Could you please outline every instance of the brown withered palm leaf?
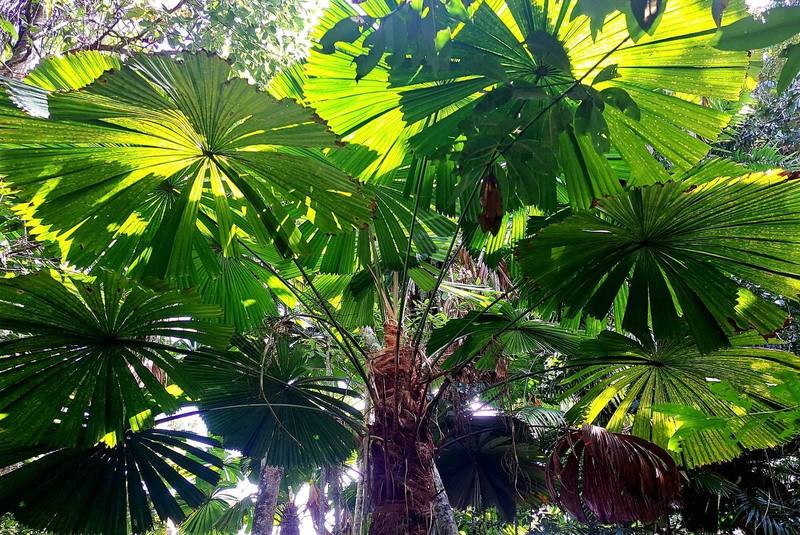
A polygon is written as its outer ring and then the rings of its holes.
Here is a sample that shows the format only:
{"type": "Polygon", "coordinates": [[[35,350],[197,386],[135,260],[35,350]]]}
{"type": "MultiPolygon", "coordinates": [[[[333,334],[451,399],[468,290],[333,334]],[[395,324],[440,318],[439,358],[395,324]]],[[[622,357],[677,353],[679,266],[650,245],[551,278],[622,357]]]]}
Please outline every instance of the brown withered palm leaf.
{"type": "Polygon", "coordinates": [[[680,475],[675,463],[667,452],[655,445],[635,436],[612,433],[598,426],[584,425],[581,429],[571,430],[557,442],[546,470],[546,480],[549,492],[554,501],[582,522],[616,523],[637,521],[653,522],[663,515],[678,496],[680,489],[680,475]]]}

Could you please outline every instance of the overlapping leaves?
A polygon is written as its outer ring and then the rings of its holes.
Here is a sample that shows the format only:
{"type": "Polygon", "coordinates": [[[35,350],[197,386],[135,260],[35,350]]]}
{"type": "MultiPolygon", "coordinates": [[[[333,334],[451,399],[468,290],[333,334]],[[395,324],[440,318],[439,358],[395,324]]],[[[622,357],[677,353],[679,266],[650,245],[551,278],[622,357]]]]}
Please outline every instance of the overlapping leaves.
{"type": "Polygon", "coordinates": [[[287,339],[281,337],[272,345],[237,337],[231,350],[224,352],[198,352],[186,360],[186,371],[201,388],[196,402],[211,433],[223,438],[225,445],[251,457],[266,459],[267,464],[286,467],[313,465],[318,466],[334,464],[348,458],[355,446],[353,430],[361,415],[342,398],[356,393],[330,383],[332,378],[311,374],[307,354],[301,345],[290,347],[287,339]]]}
{"type": "Polygon", "coordinates": [[[354,181],[307,149],[333,146],[335,138],[309,111],[289,101],[278,101],[232,75],[230,67],[222,60],[202,54],[182,54],[173,59],[165,55],[139,56],[80,90],[47,94],[47,119],[22,116],[12,109],[0,115],[0,171],[19,199],[18,211],[39,238],[60,240],[67,258],[81,267],[98,264],[158,277],[186,275],[194,247],[210,247],[206,237],[213,236],[225,257],[238,254],[236,236],[246,231],[264,244],[273,241],[284,252],[300,252],[306,248],[288,210],[289,205],[304,205],[302,216],[332,232],[365,224],[370,216],[369,201],[354,181]]]}
{"type": "Polygon", "coordinates": [[[594,210],[576,213],[535,233],[534,237],[520,243],[517,254],[522,273],[534,285],[575,314],[579,309],[596,318],[605,317],[621,290],[627,300],[623,310],[618,311],[623,329],[643,336],[651,327],[659,339],[682,333],[681,318],[686,322],[700,350],[706,352],[727,344],[727,338],[741,330],[755,328],[765,335],[781,327],[787,314],[739,285],[742,279],[780,295],[796,296],[800,290],[800,233],[800,188],[789,173],[773,171],[734,178],[724,177],[697,184],[691,181],[649,186],[616,196],[599,199],[594,210]]]}
{"type": "Polygon", "coordinates": [[[550,323],[536,319],[518,319],[520,312],[507,306],[499,313],[481,313],[477,311],[470,312],[464,318],[452,319],[432,332],[427,348],[429,354],[443,350],[448,346],[463,339],[463,343],[459,344],[442,365],[446,368],[456,366],[481,354],[481,359],[478,365],[493,367],[498,357],[504,354],[511,355],[524,355],[539,351],[557,351],[564,354],[577,354],[582,338],[580,334],[550,323]]]}
{"type": "Polygon", "coordinates": [[[231,333],[230,328],[210,322],[221,314],[217,307],[201,303],[196,296],[176,291],[157,292],[141,288],[113,275],[105,275],[93,281],[82,277],[57,277],[45,272],[11,279],[0,279],[0,327],[16,334],[0,343],[0,428],[4,440],[35,445],[46,437],[50,443],[69,446],[93,444],[108,433],[116,433],[118,438],[138,417],[152,412],[154,402],[163,412],[177,409],[175,393],[168,390],[165,377],[183,389],[190,390],[191,386],[170,347],[157,339],[185,340],[206,345],[225,346],[231,333]]]}
{"type": "MultiPolygon", "coordinates": [[[[532,203],[549,210],[555,206],[556,174],[564,176],[572,205],[586,208],[594,197],[622,191],[618,176],[637,186],[667,180],[662,164],[652,156],[652,149],[679,168],[688,169],[709,151],[706,139],[714,139],[729,120],[728,114],[696,104],[699,95],[738,101],[749,62],[746,52],[714,50],[716,26],[708,2],[697,0],[673,0],[665,5],[662,19],[653,34],[630,40],[628,23],[620,12],[608,17],[598,32],[576,2],[477,2],[468,17],[444,16],[437,19],[453,35],[447,51],[453,57],[448,67],[434,69],[391,55],[358,81],[354,61],[372,46],[369,31],[351,42],[339,42],[333,54],[330,45],[312,53],[306,67],[305,96],[337,133],[358,146],[349,149],[349,164],[365,169],[366,175],[381,175],[400,162],[409,146],[417,153],[458,159],[463,170],[477,169],[466,175],[472,183],[482,177],[481,169],[500,154],[506,162],[509,183],[503,192],[507,209],[532,203]]],[[[337,21],[358,14],[343,3],[334,3],[315,34],[320,42],[337,21]]],[[[747,15],[742,5],[731,3],[724,13],[727,25],[747,15]]],[[[394,16],[380,1],[363,6],[369,17],[394,16]]],[[[411,41],[420,37],[395,24],[396,33],[411,41]]]]}
{"type": "Polygon", "coordinates": [[[564,395],[583,394],[567,414],[568,418],[593,423],[602,422],[610,431],[620,431],[630,425],[633,434],[669,450],[683,464],[690,467],[733,459],[745,450],[774,447],[788,439],[790,429],[776,417],[761,420],[748,418],[749,413],[778,413],[785,405],[776,388],[795,381],[800,373],[800,358],[787,352],[752,345],[754,336],[738,337],[736,346],[704,354],[699,352],[689,337],[656,341],[649,336],[640,342],[606,331],[596,341],[585,343],[583,349],[587,356],[568,360],[569,364],[581,369],[564,380],[570,387],[564,395]],[[701,423],[702,428],[692,429],[701,423]]]}
{"type": "Polygon", "coordinates": [[[543,467],[543,457],[536,444],[531,441],[524,423],[520,421],[515,422],[515,428],[511,429],[511,422],[501,417],[473,417],[463,432],[450,435],[440,444],[436,461],[448,498],[453,506],[466,512],[470,507],[480,511],[495,507],[504,520],[511,521],[515,517],[518,501],[540,504],[545,495],[543,467]]]}

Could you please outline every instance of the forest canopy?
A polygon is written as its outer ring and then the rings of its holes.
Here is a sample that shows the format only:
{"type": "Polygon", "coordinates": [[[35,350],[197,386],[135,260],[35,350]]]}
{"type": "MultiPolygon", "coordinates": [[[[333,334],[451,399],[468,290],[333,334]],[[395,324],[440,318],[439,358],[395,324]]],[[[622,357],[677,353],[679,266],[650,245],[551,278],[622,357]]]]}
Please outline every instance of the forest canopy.
{"type": "Polygon", "coordinates": [[[0,533],[331,535],[609,533],[701,533],[790,534],[800,531],[800,326],[800,7],[795,2],[747,3],[742,0],[332,0],[323,4],[303,0],[0,0],[0,533]]]}

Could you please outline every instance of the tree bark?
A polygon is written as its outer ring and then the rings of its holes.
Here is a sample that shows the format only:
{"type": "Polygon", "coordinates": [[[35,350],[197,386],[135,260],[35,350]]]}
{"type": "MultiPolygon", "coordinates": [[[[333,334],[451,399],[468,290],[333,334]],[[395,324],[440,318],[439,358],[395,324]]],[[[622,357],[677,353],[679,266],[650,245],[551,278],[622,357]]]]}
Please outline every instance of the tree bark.
{"type": "Polygon", "coordinates": [[[4,63],[0,69],[0,74],[15,78],[21,78],[27,73],[34,50],[33,46],[36,36],[31,32],[43,21],[45,10],[40,0],[24,0],[17,3],[15,9],[20,15],[18,22],[18,37],[16,41],[11,47],[11,56],[4,63]]]}
{"type": "Polygon", "coordinates": [[[433,468],[434,487],[436,494],[434,500],[434,515],[435,519],[436,535],[459,535],[458,527],[455,520],[452,507],[447,496],[442,479],[435,464],[433,468]]]}
{"type": "Polygon", "coordinates": [[[432,505],[434,496],[433,467],[433,442],[424,408],[425,380],[419,370],[420,359],[414,359],[411,348],[403,344],[397,349],[397,325],[388,321],[384,328],[385,347],[369,355],[368,368],[376,396],[374,403],[374,419],[369,425],[369,451],[368,476],[373,509],[370,533],[374,535],[428,535],[433,522],[432,505]]]}
{"type": "Polygon", "coordinates": [[[300,535],[300,520],[297,506],[295,505],[293,501],[288,501],[285,506],[280,524],[280,535],[300,535]]]}
{"type": "Polygon", "coordinates": [[[271,535],[273,530],[274,518],[280,486],[283,475],[283,468],[264,464],[262,468],[259,480],[254,516],[252,535],[271,535]]]}
{"type": "MultiPolygon", "coordinates": [[[[328,510],[328,504],[325,489],[324,476],[320,486],[314,482],[310,482],[308,499],[306,505],[306,510],[310,515],[316,531],[317,535],[328,535],[326,527],[326,518],[328,510]]],[[[323,468],[323,474],[326,472],[327,468],[323,468]]]]}
{"type": "Polygon", "coordinates": [[[364,505],[365,499],[367,466],[363,454],[361,459],[360,459],[358,464],[360,472],[363,475],[357,484],[355,504],[353,518],[353,526],[352,535],[363,535],[364,529],[364,525],[365,509],[364,505]]]}
{"type": "Polygon", "coordinates": [[[333,535],[344,535],[344,526],[346,514],[346,510],[344,498],[342,491],[341,481],[342,471],[340,467],[336,466],[332,466],[324,468],[324,478],[327,485],[327,494],[332,504],[334,525],[332,531],[333,535]]]}

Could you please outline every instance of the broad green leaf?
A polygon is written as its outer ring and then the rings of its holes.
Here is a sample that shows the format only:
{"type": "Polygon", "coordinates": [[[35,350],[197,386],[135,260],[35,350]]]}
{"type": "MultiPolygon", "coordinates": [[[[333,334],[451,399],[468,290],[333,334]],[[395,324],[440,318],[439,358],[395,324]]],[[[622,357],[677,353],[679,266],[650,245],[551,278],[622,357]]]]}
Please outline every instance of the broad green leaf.
{"type": "Polygon", "coordinates": [[[193,388],[169,346],[155,341],[157,337],[179,339],[223,347],[232,333],[230,328],[211,323],[222,313],[216,306],[202,304],[197,296],[181,292],[145,290],[113,275],[104,275],[94,281],[81,277],[58,279],[47,273],[39,274],[0,280],[0,328],[14,331],[18,335],[0,343],[0,413],[4,414],[0,427],[5,440],[27,444],[36,443],[46,438],[50,443],[70,446],[94,443],[109,433],[120,436],[134,418],[155,406],[165,413],[176,410],[179,402],[162,381],[165,376],[187,393],[193,388]]]}
{"type": "Polygon", "coordinates": [[[781,54],[786,60],[781,70],[776,86],[776,91],[780,93],[784,92],[792,83],[795,78],[800,74],[800,44],[794,44],[787,47],[781,54]]]}
{"type": "Polygon", "coordinates": [[[211,433],[222,438],[226,447],[238,450],[247,456],[266,459],[267,463],[284,467],[323,466],[339,463],[348,458],[357,445],[352,427],[357,426],[362,415],[343,400],[343,396],[355,396],[355,392],[332,385],[331,379],[311,372],[303,343],[299,341],[290,347],[288,336],[278,336],[272,345],[236,337],[230,350],[223,352],[196,352],[185,361],[185,368],[191,379],[203,388],[194,400],[203,412],[203,418],[211,433]]]}
{"type": "Polygon", "coordinates": [[[9,467],[0,478],[0,511],[13,513],[14,517],[29,527],[55,533],[121,535],[145,533],[155,528],[153,511],[162,522],[168,519],[179,522],[185,517],[184,507],[198,507],[206,498],[198,486],[200,480],[215,486],[223,461],[197,445],[216,446],[215,441],[193,433],[160,429],[151,429],[141,432],[126,432],[123,440],[113,447],[103,443],[83,448],[65,448],[43,447],[40,451],[32,452],[0,446],[5,466],[9,467]]]}
{"type": "Polygon", "coordinates": [[[25,78],[25,83],[50,91],[61,91],[76,90],[84,87],[95,81],[107,71],[120,68],[119,58],[115,55],[106,54],[96,51],[82,51],[62,56],[55,56],[47,58],[37,65],[25,78]]]}
{"type": "Polygon", "coordinates": [[[797,253],[800,236],[800,186],[791,174],[778,170],[733,178],[725,177],[690,185],[692,181],[650,186],[598,200],[594,210],[574,214],[537,232],[534,237],[519,243],[517,257],[523,276],[573,313],[582,310],[600,319],[606,315],[620,287],[627,284],[629,292],[623,328],[640,335],[651,327],[660,335],[673,334],[681,321],[687,323],[699,348],[705,352],[727,344],[727,339],[739,330],[754,328],[766,335],[781,327],[786,314],[739,286],[738,280],[748,281],[777,294],[797,296],[800,291],[800,257],[797,253]]]}
{"type": "MultiPolygon", "coordinates": [[[[625,16],[612,16],[594,37],[589,19],[574,10],[578,3],[571,0],[551,2],[536,1],[484,2],[476,5],[471,18],[454,26],[448,50],[453,59],[447,68],[433,69],[399,61],[377,66],[357,83],[354,60],[368,50],[361,39],[340,48],[332,55],[312,51],[305,69],[304,95],[337,134],[353,144],[335,157],[339,163],[365,179],[378,180],[404,163],[408,151],[457,163],[462,172],[459,194],[463,200],[498,151],[510,170],[507,210],[551,199],[558,176],[565,177],[571,205],[587,208],[594,198],[619,192],[619,178],[596,152],[598,148],[613,151],[629,185],[643,185],[668,180],[662,164],[653,157],[654,151],[679,169],[690,170],[710,150],[707,141],[716,138],[730,119],[730,114],[696,104],[700,97],[710,95],[738,102],[750,60],[744,52],[713,51],[716,26],[709,14],[710,3],[699,0],[673,0],[662,4],[664,22],[632,42],[625,16]],[[599,112],[608,127],[590,130],[603,133],[569,151],[562,150],[562,129],[550,129],[561,110],[570,113],[585,97],[568,91],[578,79],[590,82],[614,64],[618,77],[598,80],[597,92],[611,87],[625,92],[631,99],[615,100],[631,117],[612,104],[599,112]],[[513,162],[516,145],[521,154],[536,154],[537,162],[513,162]],[[548,114],[543,110],[566,93],[548,114]],[[511,149],[506,147],[515,136],[521,137],[511,149]]],[[[333,2],[313,34],[316,41],[341,19],[355,15],[355,10],[343,2],[333,2]]],[[[726,22],[748,16],[742,2],[735,2],[726,11],[726,22]]],[[[371,17],[379,12],[378,2],[363,8],[371,17]]],[[[434,182],[432,188],[452,188],[452,184],[434,182]]]]}
{"type": "Polygon", "coordinates": [[[81,90],[48,95],[49,120],[22,117],[12,112],[0,115],[0,169],[19,201],[16,210],[39,239],[60,241],[66,258],[82,267],[99,263],[120,269],[128,267],[139,276],[187,277],[194,247],[209,246],[194,236],[203,216],[212,219],[223,254],[233,253],[234,237],[244,225],[231,226],[232,210],[245,220],[252,236],[261,243],[275,243],[285,255],[304,251],[306,247],[286,207],[290,203],[302,204],[305,209],[298,217],[327,223],[326,231],[333,232],[367,224],[371,216],[369,200],[358,184],[311,149],[332,146],[336,138],[307,110],[289,101],[278,101],[233,75],[227,62],[204,54],[183,54],[174,59],[163,55],[137,57],[81,90]]]}
{"type": "Polygon", "coordinates": [[[797,34],[800,26],[800,7],[777,7],[770,10],[763,15],[763,20],[756,16],[752,15],[720,28],[718,40],[713,46],[721,50],[749,50],[763,48],[777,44],[797,34]]]}
{"type": "Polygon", "coordinates": [[[697,350],[689,337],[679,336],[669,340],[653,338],[650,332],[642,343],[606,330],[596,341],[585,343],[582,348],[584,356],[568,359],[568,364],[582,369],[565,379],[568,388],[563,397],[581,392],[580,400],[567,412],[567,419],[599,423],[616,432],[631,425],[633,434],[669,449],[677,460],[689,468],[732,459],[747,450],[773,447],[784,442],[786,426],[775,409],[786,407],[774,388],[800,373],[800,359],[791,353],[747,344],[703,354],[697,350]],[[747,426],[747,410],[754,412],[773,411],[774,417],[767,416],[758,427],[747,426]]]}

